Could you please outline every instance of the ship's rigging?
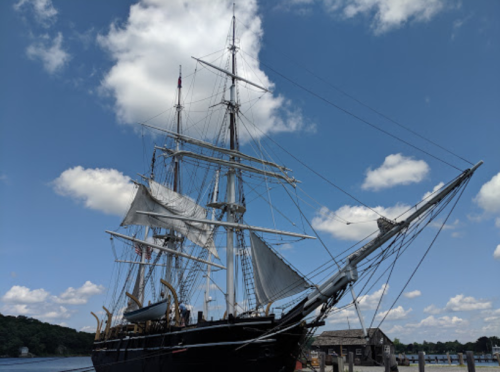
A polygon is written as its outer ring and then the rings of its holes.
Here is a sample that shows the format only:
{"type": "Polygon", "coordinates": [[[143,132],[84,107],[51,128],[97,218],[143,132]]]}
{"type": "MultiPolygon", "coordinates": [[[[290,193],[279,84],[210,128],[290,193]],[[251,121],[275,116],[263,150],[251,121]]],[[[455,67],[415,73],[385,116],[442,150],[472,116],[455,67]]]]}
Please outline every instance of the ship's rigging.
{"type": "MultiPolygon", "coordinates": [[[[238,84],[250,87],[257,96],[269,93],[269,89],[253,82],[238,71],[237,57],[236,20],[233,14],[225,63],[195,58],[198,66],[216,75],[219,89],[210,99],[207,123],[216,120],[223,123],[218,131],[202,129],[200,139],[193,137],[193,124],[184,110],[181,69],[178,77],[173,128],[160,128],[146,123],[142,126],[165,136],[162,144],[154,146],[149,170],[137,182],[137,192],[122,223],[123,231],[106,231],[116,240],[123,242],[122,254],[115,254],[120,267],[117,272],[117,287],[111,296],[111,312],[106,309],[107,321],[103,343],[112,335],[121,339],[130,333],[130,323],[134,324],[133,335],[150,332],[154,334],[171,333],[173,340],[189,323],[189,311],[199,310],[195,330],[210,327],[215,318],[214,327],[226,326],[249,319],[263,318],[272,325],[250,341],[244,330],[240,340],[229,342],[239,346],[233,352],[254,344],[274,342],[290,329],[302,343],[304,330],[309,329],[309,335],[331,314],[343,308],[337,306],[349,291],[353,299],[345,306],[358,306],[358,298],[367,293],[384,278],[389,283],[396,263],[420,234],[453,200],[457,201],[480,163],[464,171],[455,179],[397,217],[391,220],[307,166],[314,173],[377,214],[377,230],[361,242],[336,255],[318,235],[299,202],[311,197],[304,193],[289,168],[274,161],[256,136],[258,128],[248,129],[253,123],[242,109],[238,84]],[[316,238],[331,257],[327,262],[303,275],[274,248],[280,245],[303,244],[316,238]],[[302,228],[293,222],[288,212],[276,208],[269,195],[272,187],[281,188],[289,199],[288,204],[297,207],[302,228]],[[254,144],[255,156],[240,151],[241,129],[246,129],[250,144],[254,144]],[[279,212],[290,225],[290,231],[277,227],[275,212],[279,212]],[[270,216],[263,216],[261,198],[270,210],[270,216]],[[260,212],[249,213],[250,207],[259,202],[260,212]],[[181,303],[187,311],[179,321],[181,303]],[[222,295],[212,297],[213,287],[222,295]],[[266,227],[265,222],[273,224],[272,228],[266,227]]],[[[201,346],[192,341],[192,347],[214,347],[209,341],[201,346]]],[[[288,151],[292,158],[304,164],[288,151]]],[[[116,350],[120,354],[121,340],[116,350]]]]}

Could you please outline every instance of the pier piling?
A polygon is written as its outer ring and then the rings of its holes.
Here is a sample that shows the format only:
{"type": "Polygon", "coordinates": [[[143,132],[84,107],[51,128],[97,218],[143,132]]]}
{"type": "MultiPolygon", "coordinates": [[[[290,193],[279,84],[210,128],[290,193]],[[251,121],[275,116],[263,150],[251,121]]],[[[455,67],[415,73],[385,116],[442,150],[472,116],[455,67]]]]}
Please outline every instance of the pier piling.
{"type": "Polygon", "coordinates": [[[425,372],[425,352],[421,351],[418,354],[418,360],[419,368],[419,372],[425,372]]]}
{"type": "Polygon", "coordinates": [[[384,362],[385,372],[390,372],[390,365],[391,361],[390,354],[388,352],[384,352],[384,362]]]}
{"type": "Polygon", "coordinates": [[[319,371],[321,372],[325,372],[325,368],[326,356],[325,352],[319,352],[319,371]]]}
{"type": "Polygon", "coordinates": [[[468,372],[475,372],[475,364],[474,355],[472,351],[468,351],[466,352],[466,356],[468,372]]]}

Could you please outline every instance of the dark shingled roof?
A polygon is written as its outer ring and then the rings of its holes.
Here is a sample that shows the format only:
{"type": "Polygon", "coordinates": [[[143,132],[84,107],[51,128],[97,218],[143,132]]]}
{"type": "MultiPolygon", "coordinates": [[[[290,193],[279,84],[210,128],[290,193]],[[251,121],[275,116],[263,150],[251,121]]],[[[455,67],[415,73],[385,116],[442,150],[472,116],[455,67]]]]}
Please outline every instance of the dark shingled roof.
{"type": "MultiPolygon", "coordinates": [[[[346,330],[328,331],[323,332],[320,336],[318,336],[312,345],[315,346],[338,345],[365,345],[366,343],[364,338],[364,334],[362,329],[354,329],[350,330],[346,330]]],[[[367,330],[370,338],[371,338],[377,330],[377,328],[371,328],[367,330]]],[[[380,331],[382,334],[384,332],[380,331]]]]}

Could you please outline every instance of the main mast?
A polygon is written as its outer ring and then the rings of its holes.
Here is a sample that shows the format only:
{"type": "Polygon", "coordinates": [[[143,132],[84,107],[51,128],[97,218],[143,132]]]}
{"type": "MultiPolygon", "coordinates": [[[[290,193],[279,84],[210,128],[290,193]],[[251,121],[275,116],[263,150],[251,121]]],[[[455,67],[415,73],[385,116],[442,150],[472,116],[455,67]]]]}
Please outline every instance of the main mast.
{"type": "MultiPolygon", "coordinates": [[[[226,215],[226,221],[213,221],[185,216],[178,216],[150,211],[137,211],[137,214],[143,214],[169,220],[175,220],[221,226],[225,227],[227,232],[226,251],[226,316],[235,315],[235,305],[234,238],[235,230],[249,229],[257,231],[277,233],[286,235],[299,236],[305,238],[315,238],[306,235],[256,227],[239,223],[236,214],[245,212],[244,206],[238,204],[236,192],[236,171],[242,171],[249,172],[279,179],[295,186],[296,180],[286,173],[290,170],[271,162],[253,157],[239,152],[236,117],[238,112],[238,105],[236,95],[236,82],[240,81],[266,92],[270,91],[236,74],[236,25],[233,4],[232,31],[231,43],[228,48],[231,54],[231,67],[229,71],[197,58],[191,57],[200,63],[216,70],[231,78],[230,99],[224,103],[227,107],[227,112],[229,116],[229,148],[221,147],[181,134],[179,124],[176,132],[163,129],[144,124],[143,125],[166,132],[169,137],[176,138],[176,151],[165,147],[154,147],[164,152],[162,156],[178,158],[188,157],[216,164],[223,167],[227,167],[226,180],[226,194],[225,203],[211,203],[220,205],[216,208],[224,207],[226,215]],[[220,154],[228,156],[229,160],[218,157],[209,156],[179,149],[180,140],[200,147],[207,148],[220,154]],[[248,162],[253,162],[277,171],[272,171],[241,163],[242,159],[248,162]]],[[[178,101],[177,109],[178,115],[178,123],[180,123],[180,101],[178,101]]],[[[177,159],[175,163],[174,176],[178,173],[177,159]]],[[[210,259],[206,263],[213,265],[210,259]]],[[[179,98],[180,96],[180,83],[179,85],[179,98]]]]}
{"type": "MultiPolygon", "coordinates": [[[[183,67],[179,66],[179,73],[177,91],[177,103],[174,107],[176,108],[176,132],[179,136],[181,128],[181,113],[183,108],[181,104],[182,82],[182,68],[183,67]]],[[[173,181],[172,188],[174,192],[180,192],[180,172],[179,170],[180,166],[179,157],[174,155],[174,177],[173,181]]],[[[167,262],[166,273],[165,277],[166,281],[172,284],[172,280],[174,279],[172,271],[173,265],[173,254],[169,253],[167,257],[167,262]]],[[[168,236],[168,247],[173,250],[177,249],[176,248],[176,238],[174,229],[170,229],[168,236]]],[[[175,140],[176,147],[176,151],[180,151],[180,139],[177,137],[175,140]]]]}
{"type": "MultiPolygon", "coordinates": [[[[177,114],[177,121],[176,130],[178,135],[180,134],[181,118],[182,107],[181,104],[182,80],[182,66],[179,66],[178,90],[177,99],[177,105],[175,106],[177,114]]],[[[179,161],[178,156],[174,157],[175,161],[174,168],[174,173],[173,190],[178,193],[180,188],[179,171],[179,161]]],[[[180,151],[180,141],[177,137],[175,141],[176,143],[176,151],[180,151]]]]}
{"type": "MultiPolygon", "coordinates": [[[[226,260],[226,312],[228,316],[235,314],[235,297],[234,274],[234,228],[227,228],[226,260]]],[[[236,81],[235,76],[235,57],[236,53],[235,36],[235,25],[234,4],[233,7],[232,32],[232,43],[230,47],[232,63],[231,72],[232,72],[230,92],[230,101],[228,105],[230,124],[230,150],[236,150],[236,115],[235,86],[236,81]]],[[[227,188],[226,192],[227,206],[227,222],[231,223],[235,223],[235,193],[236,189],[235,184],[235,168],[232,167],[228,169],[227,178],[227,188]]],[[[235,162],[235,157],[231,155],[230,160],[235,162]]]]}

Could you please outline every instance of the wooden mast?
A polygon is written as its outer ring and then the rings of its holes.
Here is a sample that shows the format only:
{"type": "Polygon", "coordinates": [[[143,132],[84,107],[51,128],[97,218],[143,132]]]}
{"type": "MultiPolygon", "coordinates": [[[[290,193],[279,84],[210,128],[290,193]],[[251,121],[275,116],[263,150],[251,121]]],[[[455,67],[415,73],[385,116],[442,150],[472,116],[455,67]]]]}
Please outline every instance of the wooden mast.
{"type": "MultiPolygon", "coordinates": [[[[177,113],[177,123],[176,130],[178,135],[180,134],[181,116],[182,107],[181,104],[182,77],[182,66],[179,66],[179,74],[178,83],[177,90],[178,88],[177,101],[177,105],[175,106],[177,113]]],[[[179,178],[179,161],[177,157],[175,156],[173,189],[176,193],[180,191],[179,178]]],[[[176,151],[180,151],[180,143],[179,138],[176,138],[176,151]]]]}
{"type": "MultiPolygon", "coordinates": [[[[228,317],[235,314],[235,296],[234,273],[234,228],[227,228],[226,260],[226,310],[228,317]]],[[[233,5],[232,34],[232,43],[230,47],[232,62],[232,67],[231,71],[233,76],[231,78],[232,83],[230,89],[230,101],[228,104],[230,123],[230,150],[236,150],[236,132],[235,113],[236,109],[235,92],[235,56],[236,52],[235,39],[235,26],[234,3],[233,5]]],[[[227,212],[227,222],[231,223],[235,223],[235,193],[236,189],[235,184],[235,168],[231,167],[228,171],[227,176],[227,188],[226,192],[227,212]]],[[[234,161],[235,157],[231,155],[230,160],[234,161]]]]}
{"type": "MultiPolygon", "coordinates": [[[[181,103],[182,81],[182,66],[179,66],[179,73],[177,89],[177,103],[175,106],[177,114],[176,117],[176,131],[177,135],[180,135],[181,125],[181,117],[182,107],[181,103]]],[[[180,192],[180,170],[179,157],[174,155],[174,176],[172,188],[174,192],[180,192]]],[[[167,282],[174,283],[173,279],[174,279],[172,271],[173,265],[173,256],[170,252],[167,257],[167,264],[166,273],[165,277],[167,282]]],[[[169,234],[168,248],[175,250],[176,248],[175,229],[170,229],[169,234]]],[[[176,144],[176,151],[180,151],[180,140],[178,136],[175,140],[176,144]]]]}

